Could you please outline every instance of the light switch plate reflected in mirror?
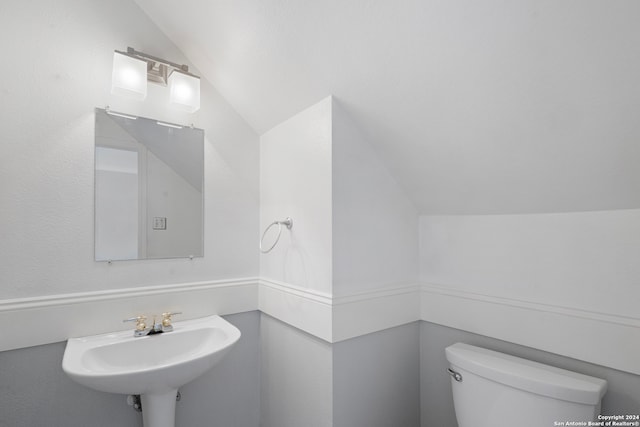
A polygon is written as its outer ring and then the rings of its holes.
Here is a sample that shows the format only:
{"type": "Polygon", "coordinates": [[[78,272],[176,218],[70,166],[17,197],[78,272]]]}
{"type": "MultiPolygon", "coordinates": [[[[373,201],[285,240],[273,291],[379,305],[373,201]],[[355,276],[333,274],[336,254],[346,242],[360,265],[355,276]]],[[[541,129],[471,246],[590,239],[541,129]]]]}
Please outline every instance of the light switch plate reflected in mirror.
{"type": "Polygon", "coordinates": [[[156,230],[166,230],[166,218],[164,217],[154,217],[153,222],[153,229],[156,230]]]}

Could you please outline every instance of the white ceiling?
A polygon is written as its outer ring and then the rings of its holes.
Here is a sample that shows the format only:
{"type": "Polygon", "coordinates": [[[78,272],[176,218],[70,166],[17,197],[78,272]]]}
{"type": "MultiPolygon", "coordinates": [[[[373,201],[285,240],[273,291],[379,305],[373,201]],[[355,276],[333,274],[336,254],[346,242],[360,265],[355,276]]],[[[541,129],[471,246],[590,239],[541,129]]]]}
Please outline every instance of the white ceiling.
{"type": "Polygon", "coordinates": [[[640,208],[640,24],[640,2],[633,0],[405,0],[393,2],[389,0],[135,0],[259,135],[330,94],[341,103],[385,160],[389,168],[423,214],[504,214],[640,208]]]}

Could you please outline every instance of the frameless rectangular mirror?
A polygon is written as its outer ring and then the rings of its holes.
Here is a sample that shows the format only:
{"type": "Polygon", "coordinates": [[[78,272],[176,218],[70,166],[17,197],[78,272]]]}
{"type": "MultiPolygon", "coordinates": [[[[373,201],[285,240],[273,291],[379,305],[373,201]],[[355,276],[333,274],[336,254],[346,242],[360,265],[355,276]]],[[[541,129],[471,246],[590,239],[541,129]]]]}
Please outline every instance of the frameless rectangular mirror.
{"type": "Polygon", "coordinates": [[[95,260],[100,261],[194,257],[203,257],[204,130],[175,125],[146,118],[132,116],[97,108],[95,117],[95,260]]]}

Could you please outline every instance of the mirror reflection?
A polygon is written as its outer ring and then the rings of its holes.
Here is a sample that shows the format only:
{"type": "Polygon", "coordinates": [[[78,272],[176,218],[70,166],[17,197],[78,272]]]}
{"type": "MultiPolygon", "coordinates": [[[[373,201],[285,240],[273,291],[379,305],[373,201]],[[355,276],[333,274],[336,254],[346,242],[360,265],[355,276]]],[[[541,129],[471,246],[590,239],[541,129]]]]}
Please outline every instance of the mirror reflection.
{"type": "Polygon", "coordinates": [[[95,132],[95,260],[100,261],[192,257],[203,257],[203,193],[204,171],[204,130],[180,126],[145,118],[126,115],[103,109],[96,109],[95,132]]]}

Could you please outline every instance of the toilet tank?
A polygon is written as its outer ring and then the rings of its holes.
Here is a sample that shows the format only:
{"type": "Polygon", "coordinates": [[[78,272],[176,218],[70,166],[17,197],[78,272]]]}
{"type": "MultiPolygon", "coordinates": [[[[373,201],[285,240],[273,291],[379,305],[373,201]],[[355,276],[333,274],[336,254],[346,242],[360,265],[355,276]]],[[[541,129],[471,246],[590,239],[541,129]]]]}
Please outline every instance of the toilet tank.
{"type": "Polygon", "coordinates": [[[449,363],[455,411],[459,427],[533,427],[566,425],[566,421],[583,422],[594,421],[600,412],[600,403],[607,387],[607,381],[497,352],[461,343],[446,347],[446,356],[449,363]]]}

